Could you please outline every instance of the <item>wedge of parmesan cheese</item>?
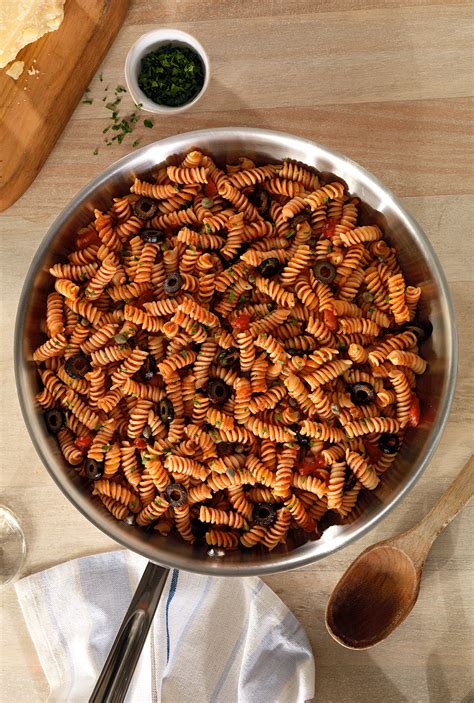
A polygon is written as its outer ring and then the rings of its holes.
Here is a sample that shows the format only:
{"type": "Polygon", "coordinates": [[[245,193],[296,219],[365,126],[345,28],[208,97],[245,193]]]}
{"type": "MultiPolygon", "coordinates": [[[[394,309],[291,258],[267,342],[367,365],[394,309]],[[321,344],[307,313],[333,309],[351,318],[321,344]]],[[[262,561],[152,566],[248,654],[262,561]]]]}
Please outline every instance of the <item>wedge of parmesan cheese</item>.
{"type": "Polygon", "coordinates": [[[15,59],[19,51],[25,46],[35,41],[47,33],[58,29],[62,22],[64,15],[64,0],[0,0],[0,69],[15,59]]]}
{"type": "Polygon", "coordinates": [[[7,75],[15,80],[16,80],[22,75],[24,68],[24,61],[15,61],[6,71],[7,75]]]}

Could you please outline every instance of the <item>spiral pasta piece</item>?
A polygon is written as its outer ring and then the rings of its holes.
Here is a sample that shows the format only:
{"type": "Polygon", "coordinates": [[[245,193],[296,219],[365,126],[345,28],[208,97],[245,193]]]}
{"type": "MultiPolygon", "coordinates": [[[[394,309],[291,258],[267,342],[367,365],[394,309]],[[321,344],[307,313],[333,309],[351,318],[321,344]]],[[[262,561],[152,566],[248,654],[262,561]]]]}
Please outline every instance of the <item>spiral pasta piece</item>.
{"type": "Polygon", "coordinates": [[[121,504],[129,508],[132,512],[136,513],[141,510],[141,503],[137,496],[125,487],[118,483],[107,479],[100,479],[94,482],[94,488],[93,493],[96,494],[109,497],[121,504]]]}
{"type": "Polygon", "coordinates": [[[380,480],[375,471],[374,468],[369,465],[366,459],[357,452],[347,449],[346,454],[346,460],[347,464],[362,485],[369,490],[374,490],[380,482],[380,480]]]}
{"type": "Polygon", "coordinates": [[[279,455],[273,487],[273,494],[277,497],[283,498],[289,495],[292,480],[293,472],[298,452],[297,447],[285,447],[279,455]]]}
{"type": "Polygon", "coordinates": [[[267,531],[262,541],[269,551],[272,551],[280,542],[285,542],[290,524],[291,520],[291,513],[284,507],[277,511],[277,516],[273,525],[267,531]]]}
{"type": "Polygon", "coordinates": [[[398,433],[400,429],[400,425],[398,421],[394,419],[386,417],[373,417],[375,418],[364,419],[346,424],[344,428],[347,435],[350,439],[368,434],[377,433],[386,433],[394,434],[398,433]]]}
{"type": "Polygon", "coordinates": [[[213,546],[222,547],[226,549],[231,550],[236,549],[239,543],[239,538],[237,534],[232,532],[227,532],[220,530],[211,529],[206,532],[205,538],[208,545],[213,546]]]}
{"type": "Polygon", "coordinates": [[[280,177],[283,178],[293,180],[301,183],[306,190],[312,191],[318,188],[319,184],[319,180],[317,175],[300,164],[286,160],[281,165],[275,169],[280,177]]]}
{"type": "Polygon", "coordinates": [[[346,466],[345,462],[335,462],[331,467],[327,493],[327,508],[329,509],[336,510],[341,507],[342,503],[344,482],[345,482],[345,472],[346,466]]]}
{"type": "Polygon", "coordinates": [[[394,350],[387,355],[388,361],[397,366],[405,366],[412,370],[417,374],[423,374],[426,370],[427,366],[427,362],[418,355],[408,351],[394,350]]]}
{"type": "Polygon", "coordinates": [[[394,316],[396,324],[402,324],[410,320],[410,313],[405,298],[405,282],[402,274],[398,274],[389,277],[387,282],[389,295],[388,297],[390,308],[394,316]]]}
{"type": "Polygon", "coordinates": [[[384,338],[384,341],[377,345],[368,352],[368,359],[371,366],[380,366],[387,358],[389,353],[395,350],[404,350],[416,345],[416,336],[413,332],[409,331],[399,334],[384,338]]]}

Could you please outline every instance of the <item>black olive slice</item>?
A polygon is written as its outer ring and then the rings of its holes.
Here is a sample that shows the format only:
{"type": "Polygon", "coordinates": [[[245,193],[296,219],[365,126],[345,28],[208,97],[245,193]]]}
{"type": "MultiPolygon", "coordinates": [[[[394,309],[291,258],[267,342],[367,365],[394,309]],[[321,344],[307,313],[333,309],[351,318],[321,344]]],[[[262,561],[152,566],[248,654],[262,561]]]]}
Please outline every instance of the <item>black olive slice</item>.
{"type": "Polygon", "coordinates": [[[156,229],[145,229],[140,232],[139,236],[142,240],[147,243],[156,243],[160,242],[164,240],[166,236],[164,231],[156,229]]]}
{"type": "Polygon", "coordinates": [[[182,287],[184,283],[182,276],[179,272],[175,272],[169,275],[168,275],[163,284],[164,291],[169,294],[173,294],[179,291],[182,287]]]}
{"type": "Polygon", "coordinates": [[[259,503],[254,506],[253,512],[253,519],[256,524],[266,527],[272,525],[275,520],[276,516],[276,512],[274,507],[270,504],[266,503],[259,503]]]}
{"type": "Polygon", "coordinates": [[[165,491],[164,491],[166,499],[172,507],[180,507],[186,503],[187,497],[187,492],[185,487],[182,484],[174,483],[166,487],[165,491]]]}
{"type": "Polygon", "coordinates": [[[72,356],[66,360],[65,365],[65,370],[68,375],[72,378],[76,379],[80,379],[84,378],[87,373],[92,369],[91,365],[87,357],[81,354],[77,354],[72,356]]]}
{"type": "Polygon", "coordinates": [[[191,530],[193,535],[197,540],[202,539],[205,535],[209,527],[206,523],[201,522],[198,518],[191,519],[191,530]]]}
{"type": "Polygon", "coordinates": [[[239,351],[236,347],[229,347],[222,351],[218,356],[218,365],[224,367],[230,367],[239,361],[240,356],[239,351]]]}
{"type": "Polygon", "coordinates": [[[316,262],[313,268],[314,275],[318,281],[327,285],[333,282],[336,276],[336,269],[329,261],[325,260],[321,260],[316,262]]]}
{"type": "Polygon", "coordinates": [[[227,401],[230,396],[230,390],[228,386],[219,378],[210,378],[206,386],[206,391],[208,396],[212,402],[217,404],[221,404],[227,401]]]}
{"type": "Polygon", "coordinates": [[[65,421],[65,417],[61,410],[57,409],[52,409],[45,412],[44,416],[48,431],[52,434],[57,434],[61,429],[64,425],[65,421]]]}
{"type": "Polygon", "coordinates": [[[101,478],[104,470],[104,466],[103,462],[100,462],[93,459],[87,458],[84,464],[84,471],[87,478],[91,480],[96,480],[101,478]]]}
{"type": "Polygon", "coordinates": [[[388,433],[382,433],[379,439],[379,447],[381,451],[385,454],[392,455],[397,453],[399,449],[400,445],[400,441],[397,435],[392,434],[388,433]]]}
{"type": "Polygon", "coordinates": [[[297,431],[295,435],[295,438],[299,446],[304,447],[310,446],[310,437],[301,434],[297,431]]]}
{"type": "Polygon", "coordinates": [[[149,354],[146,358],[140,370],[140,375],[144,381],[150,380],[155,375],[156,371],[156,361],[154,357],[149,354]]]}
{"type": "Polygon", "coordinates": [[[174,418],[174,408],[172,403],[169,398],[163,398],[159,403],[159,415],[162,421],[166,423],[171,422],[174,418]]]}
{"type": "Polygon", "coordinates": [[[135,215],[141,219],[146,220],[152,219],[156,215],[158,208],[158,206],[156,202],[150,198],[145,197],[141,197],[133,204],[133,208],[135,215]]]}
{"type": "Polygon", "coordinates": [[[216,445],[217,454],[220,456],[228,456],[233,453],[233,446],[231,443],[225,442],[221,442],[216,445]]]}
{"type": "Polygon", "coordinates": [[[368,404],[374,400],[375,396],[375,391],[372,385],[368,383],[364,382],[358,382],[351,385],[350,393],[352,402],[356,405],[364,405],[368,404]]]}
{"type": "Polygon", "coordinates": [[[269,279],[278,274],[281,268],[281,264],[277,258],[270,257],[261,261],[257,268],[263,278],[269,279]]]}
{"type": "Polygon", "coordinates": [[[350,490],[354,487],[357,481],[357,477],[348,469],[346,469],[345,475],[345,479],[343,487],[343,492],[345,493],[350,490]]]}
{"type": "Polygon", "coordinates": [[[253,200],[256,208],[260,214],[264,215],[269,211],[270,205],[270,198],[268,194],[265,190],[258,189],[255,193],[253,200]]]}
{"type": "Polygon", "coordinates": [[[417,337],[418,343],[422,343],[432,335],[433,329],[433,325],[429,320],[423,321],[414,320],[414,321],[406,323],[401,327],[401,331],[404,332],[410,331],[414,333],[417,337]]]}

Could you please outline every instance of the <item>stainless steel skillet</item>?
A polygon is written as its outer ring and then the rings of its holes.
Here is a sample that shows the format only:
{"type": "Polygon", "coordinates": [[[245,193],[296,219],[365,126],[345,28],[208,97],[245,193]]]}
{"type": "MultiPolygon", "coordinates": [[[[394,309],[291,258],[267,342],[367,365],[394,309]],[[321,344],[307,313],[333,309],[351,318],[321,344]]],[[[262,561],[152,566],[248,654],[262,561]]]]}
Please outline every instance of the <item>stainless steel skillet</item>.
{"type": "Polygon", "coordinates": [[[453,307],[444,275],[427,237],[394,196],[375,177],[347,158],[310,141],[284,133],[250,128],[222,128],[197,131],[171,137],[149,145],[125,157],[111,166],[81,191],[55,221],[38,249],[27,275],[20,299],[15,330],[15,369],[18,393],[24,418],[34,445],[45,466],[62,491],[82,514],[112,539],[151,560],[139,588],[114,649],[106,679],[92,700],[122,700],[126,690],[122,682],[132,676],[131,662],[139,657],[138,641],[143,642],[165,580],[165,570],[156,564],[218,576],[245,576],[272,573],[302,566],[321,559],[357,539],[377,524],[412,487],[426,467],[439,441],[454,394],[457,358],[457,345],[453,307]],[[315,167],[324,174],[336,174],[363,202],[362,219],[379,222],[391,242],[397,246],[402,267],[408,281],[422,287],[423,293],[420,313],[431,321],[434,329],[432,337],[423,345],[422,353],[429,363],[429,370],[420,380],[418,388],[422,407],[422,418],[419,427],[408,433],[399,458],[378,489],[363,498],[363,504],[350,523],[328,527],[319,540],[299,544],[291,543],[270,553],[230,553],[220,557],[202,547],[191,547],[173,538],[147,533],[134,526],[115,521],[103,507],[94,503],[74,470],[64,462],[54,440],[46,432],[42,418],[35,405],[34,396],[38,389],[31,351],[39,344],[39,320],[44,314],[46,296],[50,290],[49,265],[71,249],[70,237],[91,219],[94,208],[105,209],[116,195],[126,193],[134,176],[143,176],[160,162],[175,163],[192,147],[207,151],[223,164],[245,154],[259,162],[275,161],[291,158],[315,167]]]}

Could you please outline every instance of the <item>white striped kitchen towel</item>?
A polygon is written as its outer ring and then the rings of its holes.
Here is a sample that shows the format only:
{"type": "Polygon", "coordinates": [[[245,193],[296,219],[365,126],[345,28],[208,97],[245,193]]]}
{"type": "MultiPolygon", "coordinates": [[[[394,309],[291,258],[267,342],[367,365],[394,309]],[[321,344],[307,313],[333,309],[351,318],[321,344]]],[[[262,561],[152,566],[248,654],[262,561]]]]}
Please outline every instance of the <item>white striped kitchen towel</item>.
{"type": "MultiPolygon", "coordinates": [[[[126,700],[135,703],[302,703],[314,695],[314,660],[310,644],[301,625],[274,592],[258,578],[227,578],[209,577],[173,570],[170,574],[126,700]]],[[[16,590],[25,619],[51,690],[48,701],[56,703],[86,703],[146,564],[146,560],[128,551],[121,550],[73,560],[17,581],[16,590]]]]}

